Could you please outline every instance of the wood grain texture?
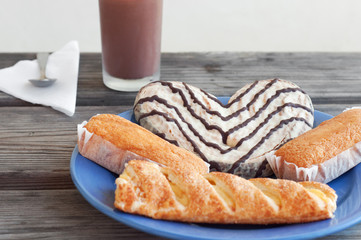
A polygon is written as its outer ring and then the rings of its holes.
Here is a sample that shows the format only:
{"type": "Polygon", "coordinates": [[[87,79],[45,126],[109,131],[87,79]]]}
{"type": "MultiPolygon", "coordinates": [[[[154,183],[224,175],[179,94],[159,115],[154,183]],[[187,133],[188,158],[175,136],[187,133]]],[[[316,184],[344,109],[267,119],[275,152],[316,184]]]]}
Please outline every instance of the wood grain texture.
{"type": "MultiPolygon", "coordinates": [[[[98,113],[118,113],[131,109],[136,93],[127,93],[114,91],[107,88],[102,83],[100,54],[81,54],[76,113],[73,117],[69,117],[48,107],[30,104],[0,91],[0,239],[160,239],[126,226],[102,214],[87,203],[73,185],[69,171],[70,158],[77,140],[76,125],[98,113]]],[[[316,109],[333,115],[340,114],[346,107],[361,106],[361,53],[164,53],[162,57],[161,75],[163,80],[182,81],[192,84],[218,96],[229,96],[246,84],[256,80],[278,77],[295,82],[310,94],[316,109]]],[[[0,68],[9,67],[21,59],[35,59],[35,54],[0,54],[0,68]]],[[[351,228],[322,239],[361,239],[361,223],[351,228]]]]}
{"type": "MultiPolygon", "coordinates": [[[[183,81],[201,88],[217,96],[230,96],[238,89],[247,84],[256,80],[268,79],[277,77],[294,82],[304,89],[312,97],[314,104],[356,104],[361,102],[361,53],[164,53],[162,57],[161,72],[161,79],[168,81],[183,81]]],[[[117,92],[107,88],[102,84],[101,67],[101,54],[81,54],[78,87],[77,106],[105,106],[132,105],[135,98],[135,93],[117,92]]],[[[11,66],[21,59],[34,59],[36,54],[0,54],[0,68],[11,66]]],[[[0,91],[0,106],[18,106],[30,104],[12,97],[0,91]]]]}
{"type": "Polygon", "coordinates": [[[0,207],[1,216],[0,221],[0,239],[117,239],[129,239],[133,238],[148,239],[155,239],[155,237],[128,227],[104,215],[87,203],[75,189],[69,189],[67,190],[34,190],[30,191],[16,190],[1,190],[0,193],[2,203],[0,207]]]}

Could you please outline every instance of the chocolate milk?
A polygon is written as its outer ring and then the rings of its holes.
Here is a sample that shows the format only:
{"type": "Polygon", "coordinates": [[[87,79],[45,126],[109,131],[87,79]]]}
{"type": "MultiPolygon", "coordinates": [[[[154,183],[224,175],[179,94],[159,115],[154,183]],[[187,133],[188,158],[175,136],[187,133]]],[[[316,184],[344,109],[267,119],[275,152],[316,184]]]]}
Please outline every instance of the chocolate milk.
{"type": "Polygon", "coordinates": [[[112,77],[123,79],[140,79],[154,75],[159,70],[160,58],[161,29],[162,17],[162,0],[99,0],[101,30],[103,69],[112,77]]]}

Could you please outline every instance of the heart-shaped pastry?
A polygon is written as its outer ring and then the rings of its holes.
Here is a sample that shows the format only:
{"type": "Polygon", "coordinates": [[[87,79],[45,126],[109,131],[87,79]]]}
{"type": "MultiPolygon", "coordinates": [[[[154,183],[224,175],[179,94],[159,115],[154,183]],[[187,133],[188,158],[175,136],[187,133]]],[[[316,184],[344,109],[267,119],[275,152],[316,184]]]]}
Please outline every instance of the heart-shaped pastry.
{"type": "Polygon", "coordinates": [[[266,160],[265,154],[279,147],[285,143],[312,128],[313,122],[313,107],[310,97],[296,85],[288,81],[278,79],[257,81],[238,90],[229,100],[228,104],[224,105],[214,96],[200,89],[182,82],[165,82],[161,81],[150,83],[140,90],[135,100],[134,111],[136,120],[144,127],[163,138],[198,155],[205,161],[209,163],[212,170],[236,174],[246,178],[270,176],[272,172],[266,160]]]}

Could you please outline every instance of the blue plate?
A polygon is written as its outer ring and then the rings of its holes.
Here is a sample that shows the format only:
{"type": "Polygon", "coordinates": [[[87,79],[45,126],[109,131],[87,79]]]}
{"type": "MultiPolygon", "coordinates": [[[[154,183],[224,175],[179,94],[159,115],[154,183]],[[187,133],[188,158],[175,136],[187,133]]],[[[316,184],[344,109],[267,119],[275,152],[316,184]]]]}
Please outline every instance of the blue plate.
{"type": "MultiPolygon", "coordinates": [[[[113,204],[114,200],[115,180],[117,176],[79,154],[77,146],[76,146],[71,157],[70,170],[73,181],[79,191],[88,202],[103,213],[129,226],[148,233],[174,239],[269,239],[304,239],[321,237],[347,228],[361,221],[361,166],[359,165],[328,184],[336,191],[338,196],[337,207],[334,218],[332,219],[310,223],[286,225],[270,225],[264,226],[248,225],[189,224],[185,223],[157,220],[141,216],[121,212],[114,208],[113,204]]],[[[315,110],[315,127],[323,121],[331,118],[332,116],[315,110]]],[[[119,114],[125,118],[134,121],[132,110],[119,114]]],[[[220,98],[221,101],[226,102],[229,98],[220,98]]]]}

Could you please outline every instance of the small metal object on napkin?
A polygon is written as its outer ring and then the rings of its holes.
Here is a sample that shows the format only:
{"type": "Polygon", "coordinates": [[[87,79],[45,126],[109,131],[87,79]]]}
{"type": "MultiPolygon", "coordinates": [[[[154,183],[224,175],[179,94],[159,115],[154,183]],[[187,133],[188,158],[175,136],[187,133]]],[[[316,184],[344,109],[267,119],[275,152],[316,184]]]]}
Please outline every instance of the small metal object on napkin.
{"type": "Polygon", "coordinates": [[[40,73],[40,79],[29,79],[29,80],[34,86],[41,87],[47,87],[53,84],[57,79],[53,78],[47,78],[45,73],[47,61],[48,61],[49,53],[38,53],[37,56],[37,60],[39,65],[40,73]]]}

